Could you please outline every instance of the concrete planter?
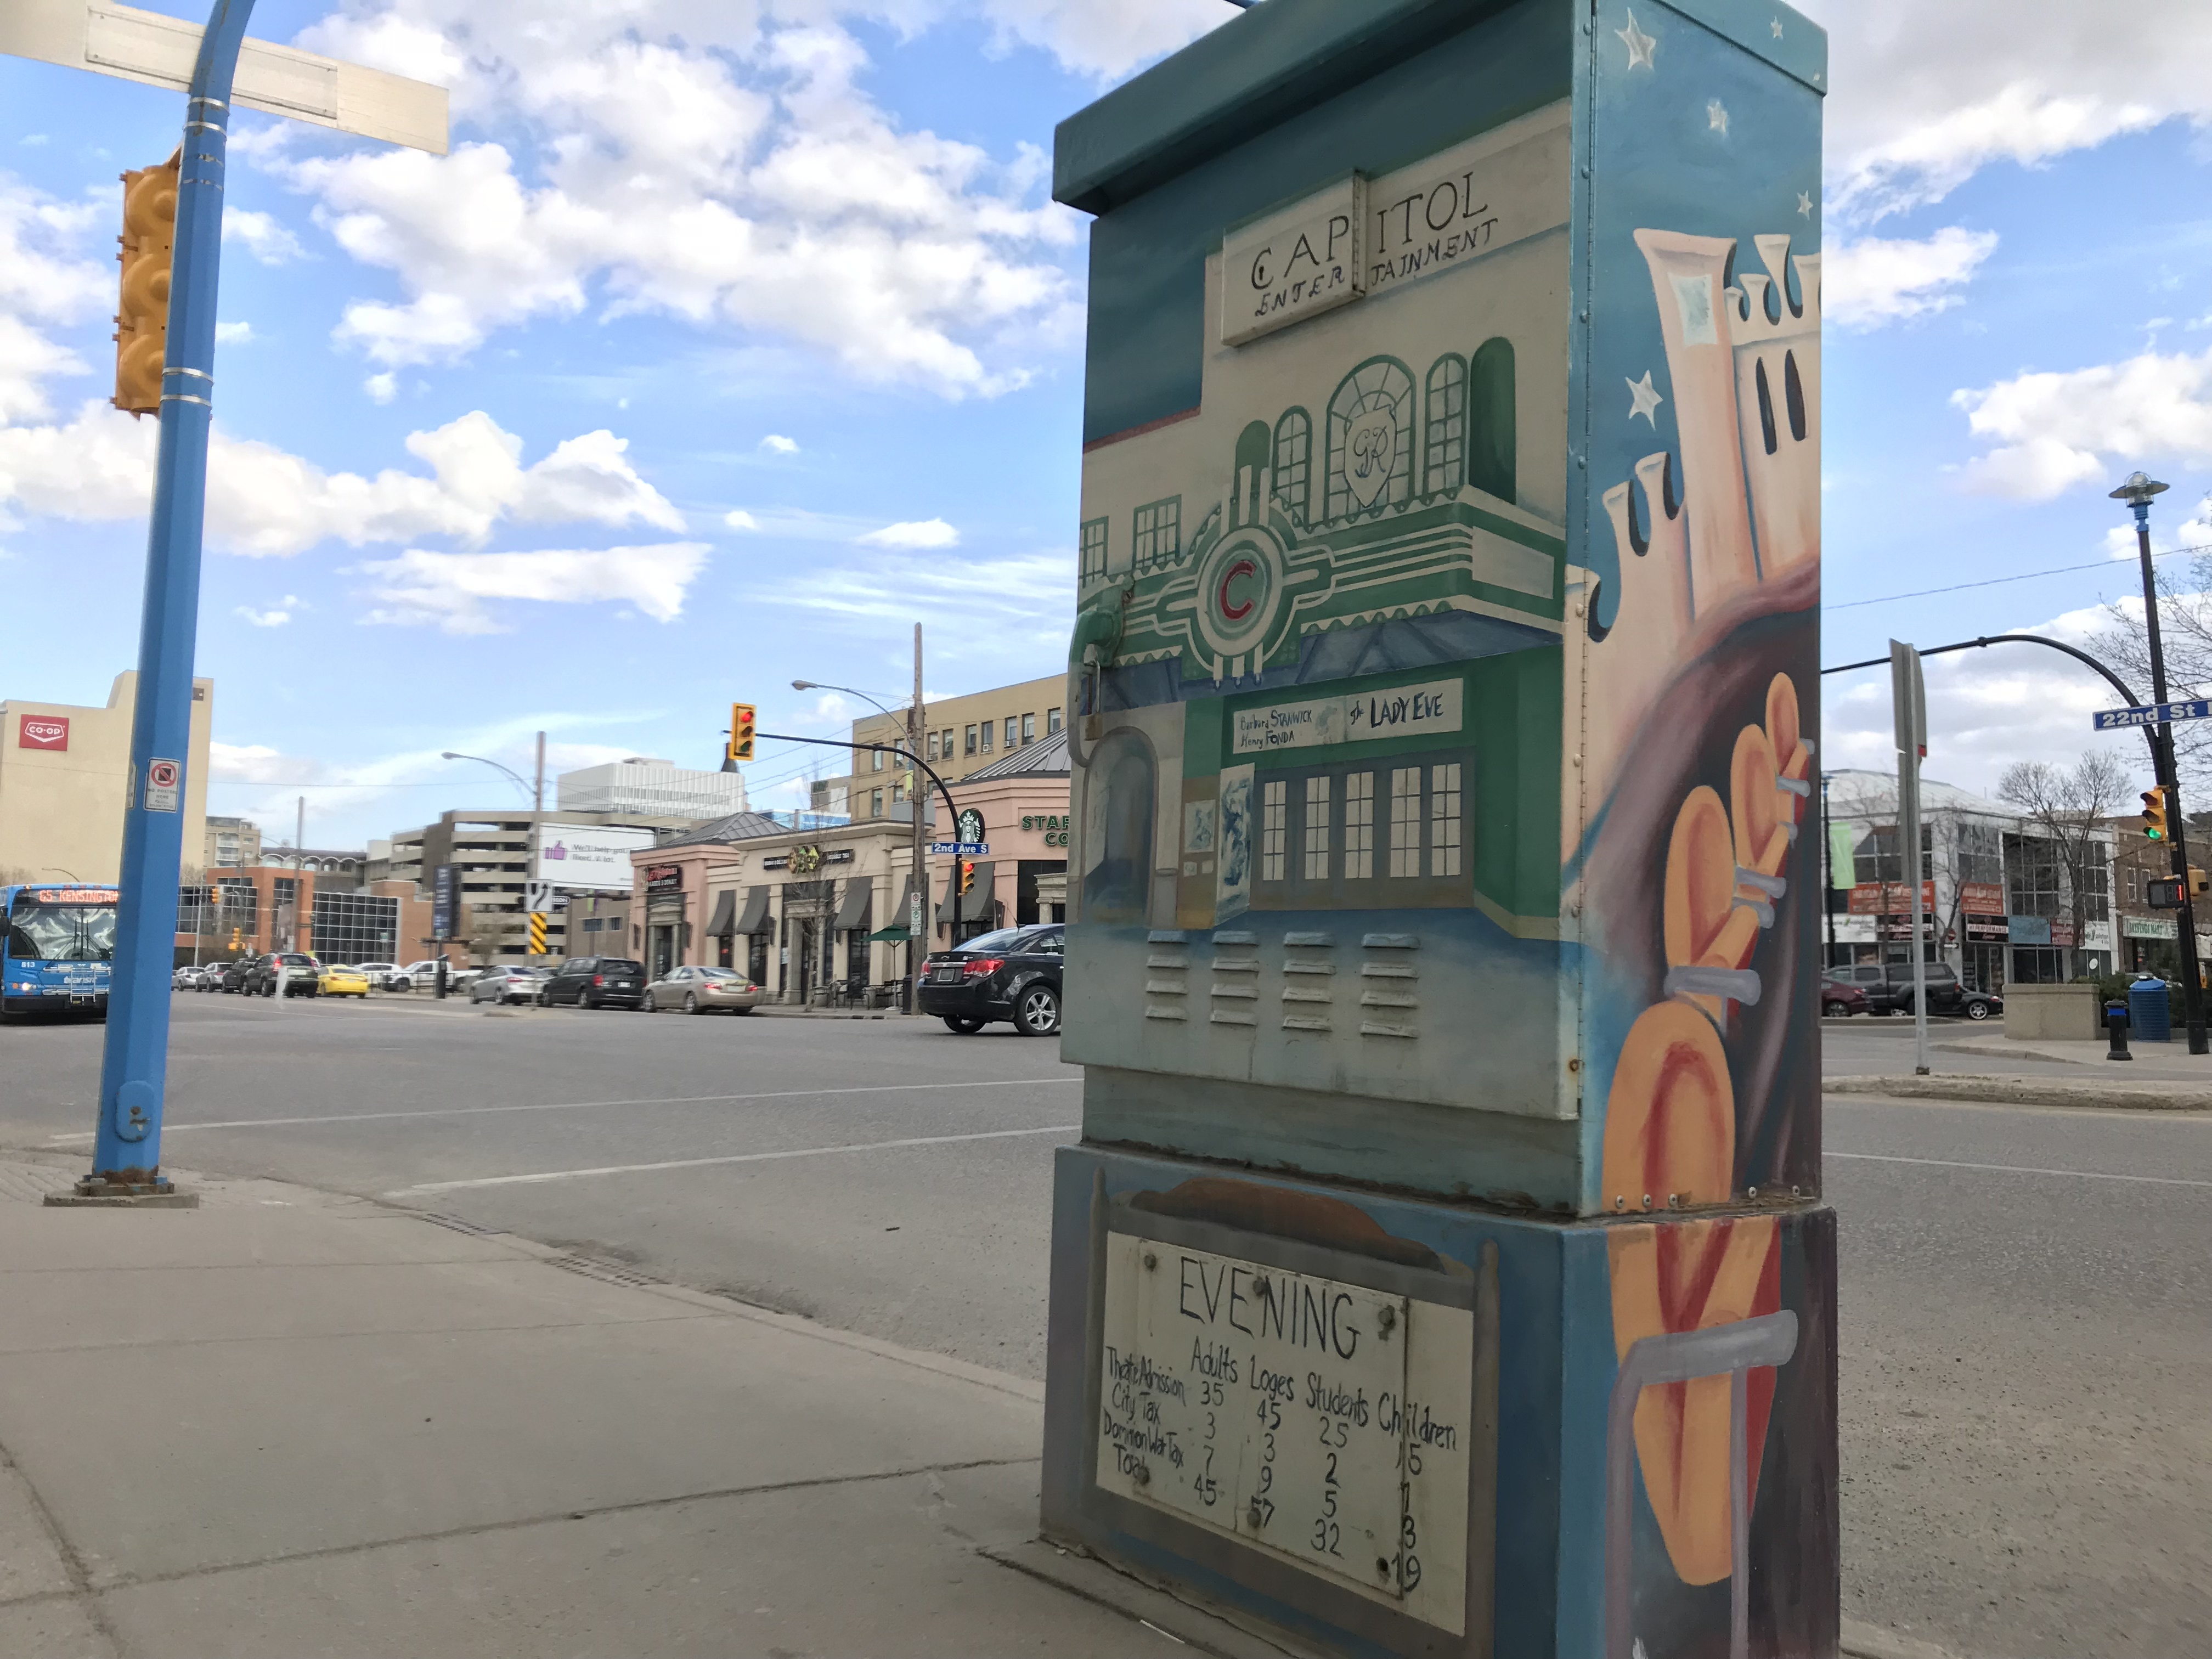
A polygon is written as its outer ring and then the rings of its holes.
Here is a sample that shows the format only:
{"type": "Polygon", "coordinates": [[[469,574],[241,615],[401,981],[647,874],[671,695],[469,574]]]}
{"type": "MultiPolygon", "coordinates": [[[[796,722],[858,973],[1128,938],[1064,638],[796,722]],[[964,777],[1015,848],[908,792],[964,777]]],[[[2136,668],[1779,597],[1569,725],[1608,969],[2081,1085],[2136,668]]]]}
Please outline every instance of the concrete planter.
{"type": "Polygon", "coordinates": [[[2100,1040],[2105,1037],[2101,1003],[2096,987],[2089,985],[2008,985],[2003,991],[2005,1037],[2013,1040],[2100,1040]]]}

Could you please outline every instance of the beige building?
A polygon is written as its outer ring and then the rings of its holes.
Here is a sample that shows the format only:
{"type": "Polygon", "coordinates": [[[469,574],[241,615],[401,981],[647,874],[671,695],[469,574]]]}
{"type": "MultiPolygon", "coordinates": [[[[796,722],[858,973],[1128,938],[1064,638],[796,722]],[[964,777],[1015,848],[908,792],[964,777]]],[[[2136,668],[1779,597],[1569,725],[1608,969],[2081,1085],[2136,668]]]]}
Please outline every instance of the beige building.
{"type": "MultiPolygon", "coordinates": [[[[925,709],[924,759],[949,784],[1057,732],[1062,726],[1066,680],[1057,676],[929,703],[925,709]]],[[[857,821],[884,817],[906,796],[892,756],[856,752],[851,775],[817,781],[812,792],[815,810],[847,814],[857,821]]],[[[873,714],[852,724],[852,743],[900,744],[905,740],[905,716],[873,714]]]]}
{"type": "MultiPolygon", "coordinates": [[[[122,831],[137,684],[135,671],[117,676],[106,707],[85,707],[22,700],[0,702],[0,882],[48,880],[58,874],[88,883],[114,883],[119,878],[122,831]]],[[[182,867],[198,869],[208,848],[205,808],[213,681],[195,679],[188,752],[184,757],[182,867]]]]}
{"type": "Polygon", "coordinates": [[[206,818],[203,867],[207,870],[248,868],[260,864],[262,857],[262,831],[251,818],[211,816],[206,818]]]}

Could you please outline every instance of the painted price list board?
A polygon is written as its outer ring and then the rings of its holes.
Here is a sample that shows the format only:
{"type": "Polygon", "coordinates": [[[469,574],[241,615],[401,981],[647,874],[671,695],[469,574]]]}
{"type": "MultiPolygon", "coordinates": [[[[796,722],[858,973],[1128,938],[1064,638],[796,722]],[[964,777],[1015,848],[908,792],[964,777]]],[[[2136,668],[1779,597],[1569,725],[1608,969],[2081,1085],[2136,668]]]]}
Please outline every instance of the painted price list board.
{"type": "Polygon", "coordinates": [[[1456,1634],[1464,1620],[1473,1318],[1468,1310],[1116,1231],[1109,1236],[1096,1480],[1101,1487],[1253,1543],[1456,1634]]]}

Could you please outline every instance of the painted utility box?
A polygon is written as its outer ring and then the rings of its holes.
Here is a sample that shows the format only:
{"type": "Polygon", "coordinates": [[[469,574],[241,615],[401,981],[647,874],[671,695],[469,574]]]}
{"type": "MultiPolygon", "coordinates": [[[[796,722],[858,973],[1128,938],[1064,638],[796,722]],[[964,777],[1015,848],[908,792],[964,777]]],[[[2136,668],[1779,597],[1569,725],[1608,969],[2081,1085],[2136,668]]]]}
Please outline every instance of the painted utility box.
{"type": "Polygon", "coordinates": [[[1074,785],[1066,1058],[1085,1065],[1084,1140],[1057,1164],[1043,1521],[1051,1534],[1327,1649],[1366,1655],[1831,1656],[1838,1632],[1832,1214],[1820,1205],[1816,837],[1806,836],[1818,720],[1820,115],[1826,37],[1791,9],[1739,0],[1267,0],[1062,125],[1055,194],[1093,216],[1079,605],[1070,667],[1074,785]]]}

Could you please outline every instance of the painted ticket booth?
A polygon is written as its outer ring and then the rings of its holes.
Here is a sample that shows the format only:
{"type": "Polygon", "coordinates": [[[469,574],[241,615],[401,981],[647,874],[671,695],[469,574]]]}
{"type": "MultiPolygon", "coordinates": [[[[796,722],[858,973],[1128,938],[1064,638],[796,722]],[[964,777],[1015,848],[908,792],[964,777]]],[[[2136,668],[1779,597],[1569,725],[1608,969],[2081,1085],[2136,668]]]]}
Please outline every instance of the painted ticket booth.
{"type": "Polygon", "coordinates": [[[1079,609],[1071,653],[1070,1013],[1063,1054],[1085,1067],[1083,1139],[1056,1163],[1043,1519],[1048,1534],[1328,1650],[1371,1655],[1832,1656],[1838,1642],[1833,1215],[1820,1202],[1816,846],[1802,835],[1818,724],[1820,118],[1826,38],[1793,9],[1735,0],[1267,0],[1061,125],[1055,195],[1093,216],[1079,609]]]}

